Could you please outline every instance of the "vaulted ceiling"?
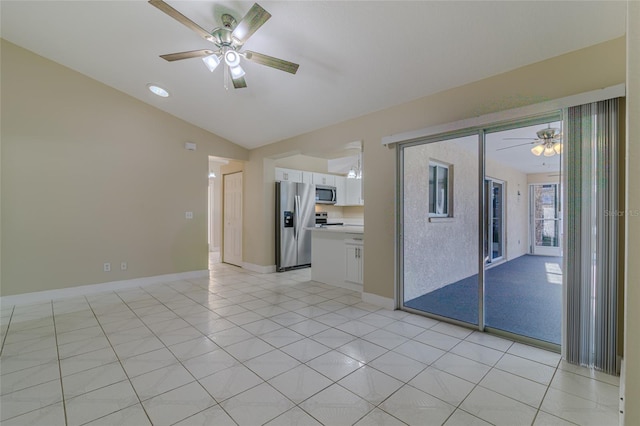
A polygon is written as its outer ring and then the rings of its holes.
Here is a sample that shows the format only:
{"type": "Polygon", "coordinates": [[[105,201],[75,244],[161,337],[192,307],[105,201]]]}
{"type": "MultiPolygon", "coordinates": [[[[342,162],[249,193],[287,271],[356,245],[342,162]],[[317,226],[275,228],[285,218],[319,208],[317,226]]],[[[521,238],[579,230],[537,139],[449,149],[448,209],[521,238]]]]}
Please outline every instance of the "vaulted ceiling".
{"type": "MultiPolygon", "coordinates": [[[[254,148],[523,66],[625,35],[625,1],[259,1],[272,16],[246,43],[245,48],[301,64],[298,73],[294,75],[249,62],[243,63],[248,88],[224,90],[222,69],[210,73],[198,58],[167,63],[158,55],[198,49],[211,49],[213,45],[143,0],[121,1],[20,1],[3,0],[0,4],[2,38],[68,67],[247,148],[254,148]],[[145,86],[149,83],[160,84],[172,94],[166,100],[151,94],[145,86]]],[[[221,13],[230,13],[239,21],[254,3],[243,1],[189,1],[169,0],[169,4],[208,31],[220,26],[221,13]]]]}

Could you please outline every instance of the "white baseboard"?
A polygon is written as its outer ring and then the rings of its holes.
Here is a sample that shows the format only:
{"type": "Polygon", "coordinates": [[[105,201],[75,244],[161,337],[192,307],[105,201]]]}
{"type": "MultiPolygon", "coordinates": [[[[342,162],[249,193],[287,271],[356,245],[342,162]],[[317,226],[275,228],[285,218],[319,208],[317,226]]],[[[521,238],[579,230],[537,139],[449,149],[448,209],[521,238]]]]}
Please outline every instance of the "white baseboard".
{"type": "Polygon", "coordinates": [[[18,305],[38,303],[64,298],[82,295],[86,295],[133,288],[166,282],[169,282],[186,279],[200,278],[209,276],[209,270],[194,271],[133,279],[86,285],[21,294],[0,297],[0,303],[10,305],[18,305]]]}
{"type": "Polygon", "coordinates": [[[363,288],[362,284],[358,284],[345,281],[341,281],[343,282],[323,282],[326,284],[341,288],[358,292],[362,293],[362,288],[363,288]]]}
{"type": "Polygon", "coordinates": [[[363,302],[382,307],[382,308],[390,310],[395,310],[395,303],[394,299],[390,298],[383,297],[375,294],[363,292],[362,297],[363,302]]]}
{"type": "Polygon", "coordinates": [[[268,273],[272,273],[276,272],[276,265],[270,265],[266,266],[258,265],[246,262],[243,262],[242,267],[244,269],[246,269],[250,271],[264,274],[268,273]]]}

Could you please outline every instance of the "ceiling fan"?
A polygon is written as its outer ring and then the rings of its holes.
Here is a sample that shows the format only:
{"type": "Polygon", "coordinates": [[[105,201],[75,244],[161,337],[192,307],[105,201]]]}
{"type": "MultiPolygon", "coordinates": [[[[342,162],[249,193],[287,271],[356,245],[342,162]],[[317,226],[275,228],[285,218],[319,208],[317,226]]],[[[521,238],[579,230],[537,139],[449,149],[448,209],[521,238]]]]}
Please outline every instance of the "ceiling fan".
{"type": "Polygon", "coordinates": [[[149,3],[187,27],[215,45],[215,49],[207,49],[188,51],[162,55],[160,57],[170,62],[180,60],[200,57],[212,73],[224,61],[225,89],[230,78],[235,89],[247,87],[244,70],[240,64],[242,58],[263,65],[294,74],[297,72],[299,65],[291,62],[248,50],[242,50],[244,43],[272,16],[256,2],[244,17],[238,22],[229,13],[221,16],[222,26],[208,32],[162,0],[149,0],[149,3]]]}
{"type": "Polygon", "coordinates": [[[558,128],[550,127],[536,131],[537,138],[505,138],[502,140],[517,140],[528,139],[533,141],[521,144],[498,149],[497,151],[501,150],[514,148],[520,146],[533,144],[536,145],[530,149],[532,153],[537,156],[543,155],[548,157],[558,154],[562,154],[563,149],[562,138],[562,134],[558,128]]]}

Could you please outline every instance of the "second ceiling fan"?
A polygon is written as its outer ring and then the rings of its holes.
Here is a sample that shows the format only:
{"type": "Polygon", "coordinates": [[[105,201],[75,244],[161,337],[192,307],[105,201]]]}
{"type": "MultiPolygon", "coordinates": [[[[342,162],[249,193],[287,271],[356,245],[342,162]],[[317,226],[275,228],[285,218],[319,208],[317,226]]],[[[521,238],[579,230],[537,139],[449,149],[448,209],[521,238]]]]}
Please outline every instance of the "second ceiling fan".
{"type": "Polygon", "coordinates": [[[223,26],[216,28],[210,33],[204,29],[162,0],[149,0],[149,3],[187,27],[206,40],[211,42],[216,46],[216,50],[204,49],[161,55],[159,56],[168,61],[173,61],[201,57],[208,69],[212,72],[222,63],[225,75],[225,87],[229,77],[233,83],[234,89],[248,87],[244,77],[245,72],[240,63],[243,58],[250,61],[294,74],[297,72],[299,65],[291,62],[248,50],[241,50],[245,42],[272,16],[256,2],[244,17],[238,22],[230,14],[223,14],[221,18],[223,26]]]}
{"type": "Polygon", "coordinates": [[[520,146],[534,144],[535,146],[531,148],[532,154],[539,156],[543,154],[546,156],[553,156],[557,154],[562,154],[563,149],[562,140],[562,134],[560,130],[561,129],[549,127],[544,129],[539,130],[536,132],[537,138],[503,138],[503,140],[531,140],[531,142],[521,144],[498,149],[497,151],[514,148],[520,146]]]}

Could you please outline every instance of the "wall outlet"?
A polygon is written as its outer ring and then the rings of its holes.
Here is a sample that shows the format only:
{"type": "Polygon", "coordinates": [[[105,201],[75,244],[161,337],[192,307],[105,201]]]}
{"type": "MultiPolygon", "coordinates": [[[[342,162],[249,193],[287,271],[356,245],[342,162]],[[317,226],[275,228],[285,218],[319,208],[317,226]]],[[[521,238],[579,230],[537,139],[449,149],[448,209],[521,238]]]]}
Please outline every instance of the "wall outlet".
{"type": "Polygon", "coordinates": [[[128,264],[127,266],[127,262],[121,262],[120,269],[124,271],[125,270],[127,270],[128,264]]]}
{"type": "Polygon", "coordinates": [[[104,268],[104,272],[110,272],[111,270],[111,264],[109,263],[104,263],[103,268],[104,268]]]}
{"type": "Polygon", "coordinates": [[[193,212],[189,211],[188,211],[186,212],[185,213],[185,218],[188,219],[193,219],[193,212]]]}

